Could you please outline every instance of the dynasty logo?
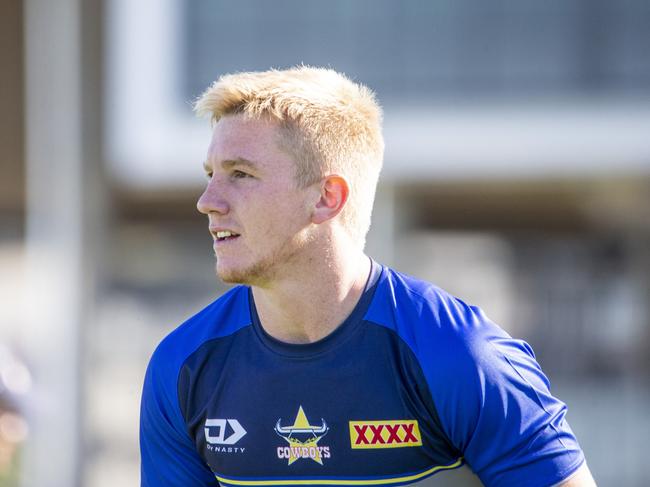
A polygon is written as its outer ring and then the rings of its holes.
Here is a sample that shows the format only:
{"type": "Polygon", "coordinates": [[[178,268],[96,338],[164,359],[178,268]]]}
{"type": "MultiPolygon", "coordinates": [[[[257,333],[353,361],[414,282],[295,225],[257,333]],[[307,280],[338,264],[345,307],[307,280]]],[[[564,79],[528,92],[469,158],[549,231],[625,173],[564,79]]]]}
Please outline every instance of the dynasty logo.
{"type": "Polygon", "coordinates": [[[330,459],[330,451],[329,446],[319,446],[318,443],[327,433],[330,429],[324,419],[321,419],[321,425],[311,425],[308,420],[301,405],[295,419],[293,425],[284,427],[281,424],[281,419],[278,419],[274,429],[276,433],[284,439],[289,445],[277,447],[277,456],[281,459],[287,459],[289,465],[302,458],[312,460],[319,464],[323,465],[323,459],[330,459]]]}
{"type": "Polygon", "coordinates": [[[237,419],[220,419],[210,418],[205,420],[204,433],[208,451],[223,453],[243,453],[246,448],[233,446],[247,433],[237,419]]]}
{"type": "Polygon", "coordinates": [[[356,449],[376,449],[421,446],[422,442],[417,420],[384,420],[380,421],[349,421],[351,448],[356,449]]]}

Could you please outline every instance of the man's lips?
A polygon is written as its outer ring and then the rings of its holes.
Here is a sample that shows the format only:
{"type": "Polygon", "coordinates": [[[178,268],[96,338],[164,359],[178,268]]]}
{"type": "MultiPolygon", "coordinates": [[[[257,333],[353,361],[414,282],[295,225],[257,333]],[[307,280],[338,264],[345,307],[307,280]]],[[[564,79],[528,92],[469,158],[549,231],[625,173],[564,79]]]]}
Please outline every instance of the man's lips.
{"type": "Polygon", "coordinates": [[[239,237],[241,235],[236,232],[232,230],[223,228],[215,227],[210,227],[210,232],[213,237],[215,243],[220,242],[218,243],[224,242],[231,241],[239,237]]]}

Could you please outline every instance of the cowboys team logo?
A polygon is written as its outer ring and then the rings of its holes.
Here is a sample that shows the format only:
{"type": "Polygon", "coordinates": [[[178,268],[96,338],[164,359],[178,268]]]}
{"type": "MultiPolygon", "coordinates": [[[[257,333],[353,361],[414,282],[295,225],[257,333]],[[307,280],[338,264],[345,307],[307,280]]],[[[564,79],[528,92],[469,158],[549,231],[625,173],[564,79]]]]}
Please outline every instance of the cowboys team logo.
{"type": "Polygon", "coordinates": [[[288,444],[288,446],[282,446],[277,448],[277,456],[281,459],[287,459],[289,465],[302,458],[306,459],[310,459],[322,465],[324,460],[330,458],[330,453],[329,446],[318,445],[318,442],[326,435],[329,430],[328,426],[324,419],[321,419],[321,425],[311,425],[308,420],[301,405],[299,409],[293,425],[284,427],[281,424],[281,419],[278,419],[274,429],[276,433],[284,439],[288,444]]]}

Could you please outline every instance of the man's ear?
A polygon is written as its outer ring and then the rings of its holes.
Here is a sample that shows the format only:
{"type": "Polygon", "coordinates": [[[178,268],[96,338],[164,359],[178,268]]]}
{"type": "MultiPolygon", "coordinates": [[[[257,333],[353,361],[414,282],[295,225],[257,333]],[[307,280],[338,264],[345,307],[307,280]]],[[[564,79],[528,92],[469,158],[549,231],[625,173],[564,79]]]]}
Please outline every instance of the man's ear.
{"type": "Polygon", "coordinates": [[[347,182],[342,176],[336,175],[331,175],[324,178],[320,184],[320,197],[315,206],[312,215],[311,221],[316,224],[320,224],[333,218],[340,213],[347,201],[349,196],[349,187],[347,182]]]}

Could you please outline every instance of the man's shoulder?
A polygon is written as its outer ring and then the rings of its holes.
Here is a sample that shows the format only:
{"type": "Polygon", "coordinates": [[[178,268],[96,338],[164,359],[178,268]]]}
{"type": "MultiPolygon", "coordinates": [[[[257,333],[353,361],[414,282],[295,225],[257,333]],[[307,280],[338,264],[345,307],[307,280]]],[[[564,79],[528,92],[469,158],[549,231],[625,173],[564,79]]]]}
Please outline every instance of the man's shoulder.
{"type": "Polygon", "coordinates": [[[439,365],[445,363],[452,367],[464,367],[475,362],[478,357],[486,357],[493,354],[491,350],[496,342],[516,342],[502,329],[490,320],[479,307],[468,304],[432,283],[399,272],[385,267],[374,298],[366,316],[366,320],[390,329],[410,348],[422,365],[426,363],[439,365]]]}
{"type": "Polygon", "coordinates": [[[461,334],[471,331],[477,327],[489,323],[488,319],[480,308],[469,304],[430,282],[402,273],[390,268],[385,267],[377,289],[375,298],[367,314],[367,318],[389,327],[401,330],[405,328],[430,333],[457,333],[461,334]]]}
{"type": "Polygon", "coordinates": [[[156,348],[150,360],[150,367],[162,368],[171,371],[176,371],[188,357],[203,344],[208,341],[228,336],[247,326],[251,323],[248,294],[248,288],[244,286],[238,286],[225,293],[200,311],[188,319],[163,338],[156,348]]]}

